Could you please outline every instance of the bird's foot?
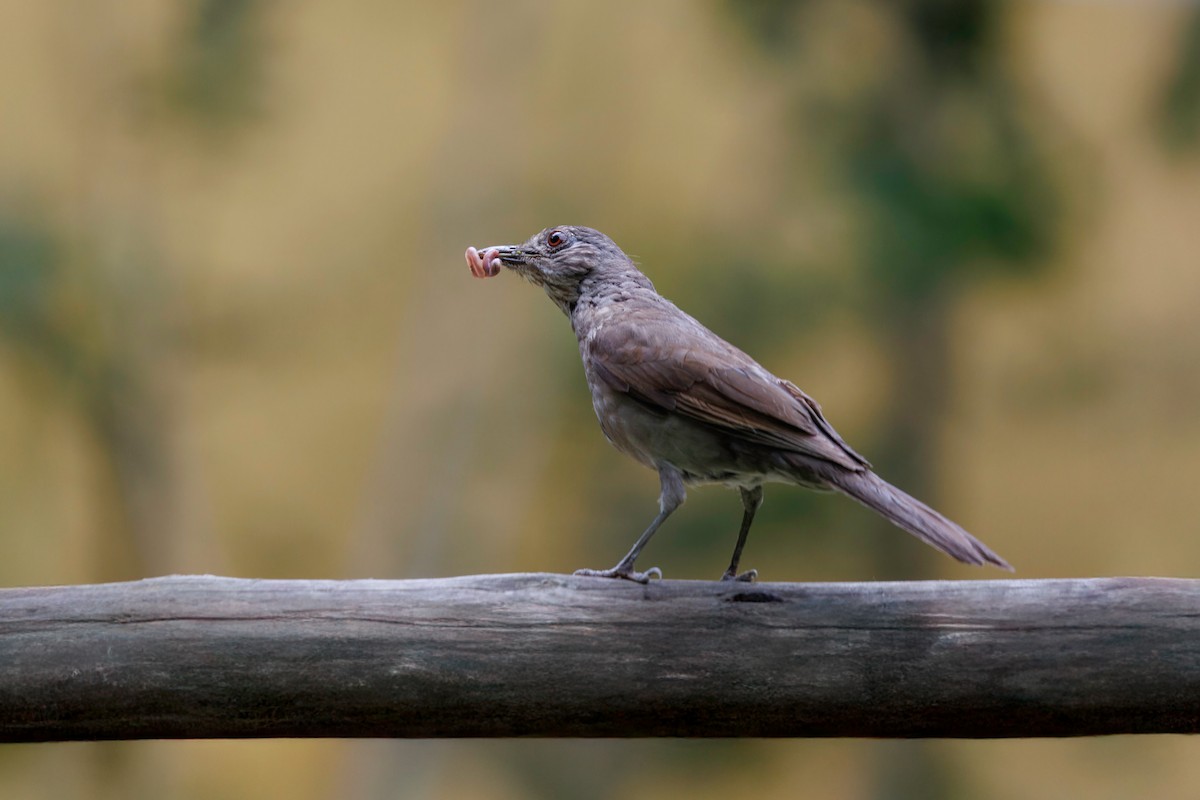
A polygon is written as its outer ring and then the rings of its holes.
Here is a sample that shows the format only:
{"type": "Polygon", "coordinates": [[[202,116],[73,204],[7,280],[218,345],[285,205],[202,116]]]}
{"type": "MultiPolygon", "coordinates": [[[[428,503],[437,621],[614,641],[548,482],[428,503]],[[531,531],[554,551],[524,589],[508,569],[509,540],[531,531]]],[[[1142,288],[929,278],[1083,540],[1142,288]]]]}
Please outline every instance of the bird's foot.
{"type": "Polygon", "coordinates": [[[662,572],[657,566],[642,572],[634,571],[631,564],[619,564],[615,567],[605,570],[581,569],[575,571],[573,575],[580,576],[623,579],[647,585],[651,578],[662,579],[662,572]]]}
{"type": "Polygon", "coordinates": [[[737,574],[732,570],[728,570],[722,575],[721,582],[727,582],[731,581],[751,583],[755,581],[758,574],[756,569],[753,569],[737,574]]]}

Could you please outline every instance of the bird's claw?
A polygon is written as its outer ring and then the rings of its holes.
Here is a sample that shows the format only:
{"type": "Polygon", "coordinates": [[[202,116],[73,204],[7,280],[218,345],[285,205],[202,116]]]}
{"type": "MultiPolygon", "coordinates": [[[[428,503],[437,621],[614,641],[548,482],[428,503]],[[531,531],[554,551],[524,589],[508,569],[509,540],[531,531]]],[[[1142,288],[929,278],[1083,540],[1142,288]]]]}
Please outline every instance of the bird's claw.
{"type": "Polygon", "coordinates": [[[650,568],[644,572],[639,572],[632,569],[632,565],[618,565],[606,570],[580,569],[575,571],[574,575],[579,576],[623,579],[647,585],[651,578],[662,579],[662,571],[657,567],[650,568]]]}
{"type": "Polygon", "coordinates": [[[721,582],[744,582],[748,583],[753,582],[757,579],[758,574],[756,569],[752,569],[736,575],[732,570],[727,570],[721,578],[721,582]]]}

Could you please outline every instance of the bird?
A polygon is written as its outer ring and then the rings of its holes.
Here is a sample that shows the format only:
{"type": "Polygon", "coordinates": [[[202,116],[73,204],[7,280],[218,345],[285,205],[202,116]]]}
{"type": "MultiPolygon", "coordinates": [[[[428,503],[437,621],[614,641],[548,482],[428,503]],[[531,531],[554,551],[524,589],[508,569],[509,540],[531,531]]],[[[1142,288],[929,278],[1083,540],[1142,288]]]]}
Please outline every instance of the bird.
{"type": "Polygon", "coordinates": [[[475,278],[495,277],[503,267],[540,288],[567,317],[576,336],[593,407],[604,435],[615,448],[658,473],[660,484],[659,511],[628,552],[612,569],[580,569],[574,574],[646,583],[663,575],[658,566],[639,572],[634,563],[649,540],[683,503],[689,486],[719,484],[739,490],[744,514],[724,581],[754,581],[758,571],[738,572],[741,556],[766,483],[782,483],[847,495],[933,547],[971,566],[989,564],[1011,571],[1011,565],[960,526],[878,476],[865,458],[851,448],[827,421],[819,404],[790,381],[779,378],[658,293],[650,280],[610,237],[593,228],[560,225],[542,230],[521,244],[468,247],[465,258],[475,278]]]}

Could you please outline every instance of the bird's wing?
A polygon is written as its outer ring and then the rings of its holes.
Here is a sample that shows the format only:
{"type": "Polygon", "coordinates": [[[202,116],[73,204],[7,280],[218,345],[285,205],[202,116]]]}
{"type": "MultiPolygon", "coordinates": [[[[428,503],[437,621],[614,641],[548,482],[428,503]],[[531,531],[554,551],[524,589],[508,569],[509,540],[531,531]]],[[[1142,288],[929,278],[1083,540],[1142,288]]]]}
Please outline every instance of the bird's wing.
{"type": "Polygon", "coordinates": [[[818,404],[790,382],[775,377],[748,356],[673,307],[630,315],[618,320],[608,320],[590,335],[585,343],[595,376],[611,388],[661,410],[677,413],[747,441],[800,453],[859,472],[870,464],[848,446],[824,418],[818,404]]]}

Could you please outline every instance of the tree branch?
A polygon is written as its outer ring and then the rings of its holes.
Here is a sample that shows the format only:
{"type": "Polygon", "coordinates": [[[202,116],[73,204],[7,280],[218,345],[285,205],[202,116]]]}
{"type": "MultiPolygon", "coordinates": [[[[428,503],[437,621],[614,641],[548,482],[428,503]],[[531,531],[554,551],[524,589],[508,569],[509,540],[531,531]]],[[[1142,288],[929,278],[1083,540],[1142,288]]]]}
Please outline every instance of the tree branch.
{"type": "Polygon", "coordinates": [[[179,575],[131,583],[0,590],[0,741],[239,737],[722,736],[1021,737],[1199,731],[1200,709],[1200,581],[1148,578],[837,584],[739,584],[664,580],[646,585],[544,573],[399,581],[277,581],[179,575]]]}

